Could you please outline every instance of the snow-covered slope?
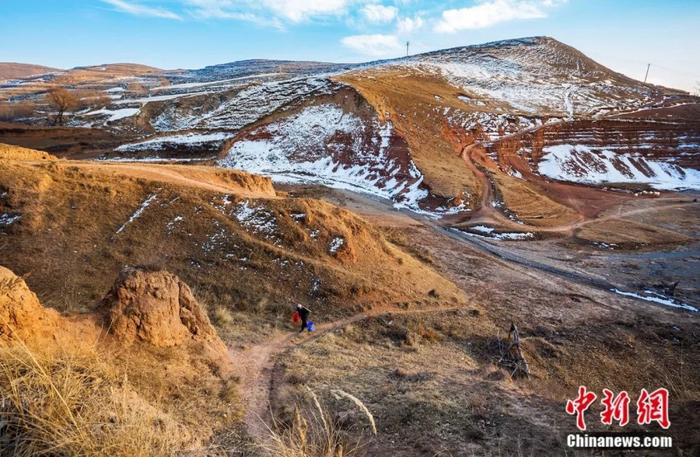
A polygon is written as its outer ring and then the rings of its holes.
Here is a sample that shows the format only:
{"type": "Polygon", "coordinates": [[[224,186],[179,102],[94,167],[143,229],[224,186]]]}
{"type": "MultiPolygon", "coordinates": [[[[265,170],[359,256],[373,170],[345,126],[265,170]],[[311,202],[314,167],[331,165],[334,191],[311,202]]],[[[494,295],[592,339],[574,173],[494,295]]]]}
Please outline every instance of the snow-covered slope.
{"type": "Polygon", "coordinates": [[[688,168],[684,168],[670,161],[656,160],[645,158],[639,155],[626,153],[616,153],[608,149],[595,149],[585,145],[563,145],[544,147],[544,156],[539,165],[539,172],[548,177],[559,180],[592,184],[606,184],[629,183],[648,184],[655,189],[670,190],[691,189],[700,190],[700,171],[688,168]]]}
{"type": "Polygon", "coordinates": [[[500,105],[502,110],[529,115],[556,116],[571,118],[637,108],[651,102],[656,92],[654,88],[615,73],[593,61],[578,51],[553,39],[545,37],[533,37],[437,51],[385,64],[403,66],[413,70],[438,73],[453,84],[472,95],[471,100],[500,105]]]}
{"type": "MultiPolygon", "coordinates": [[[[423,178],[410,158],[400,152],[401,147],[399,139],[393,135],[391,122],[382,123],[374,116],[366,120],[356,113],[344,111],[339,105],[328,103],[308,106],[280,121],[270,123],[255,129],[229,149],[225,158],[219,162],[221,165],[270,176],[276,181],[287,182],[318,182],[332,187],[368,193],[394,201],[397,206],[421,211],[421,203],[430,193],[421,186],[423,178]]],[[[440,213],[448,210],[439,207],[435,212],[440,213]]]]}

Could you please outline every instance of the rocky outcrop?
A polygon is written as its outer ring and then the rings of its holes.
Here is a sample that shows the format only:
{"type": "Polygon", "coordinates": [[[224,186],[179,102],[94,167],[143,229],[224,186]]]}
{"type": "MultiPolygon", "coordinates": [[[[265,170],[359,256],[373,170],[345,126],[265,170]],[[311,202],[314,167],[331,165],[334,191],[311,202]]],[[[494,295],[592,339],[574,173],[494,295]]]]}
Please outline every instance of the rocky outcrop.
{"type": "Polygon", "coordinates": [[[29,335],[36,336],[42,334],[48,329],[54,327],[59,317],[55,311],[44,308],[40,303],[37,297],[28,287],[24,280],[16,275],[10,270],[0,266],[0,339],[10,340],[18,338],[23,338],[29,335]]]}
{"type": "Polygon", "coordinates": [[[127,267],[120,274],[112,289],[103,300],[102,306],[109,332],[119,339],[130,344],[137,341],[145,342],[157,347],[167,347],[178,346],[194,342],[206,342],[222,348],[224,347],[205,312],[194,297],[189,287],[175,275],[166,271],[149,271],[145,269],[127,267]]]}

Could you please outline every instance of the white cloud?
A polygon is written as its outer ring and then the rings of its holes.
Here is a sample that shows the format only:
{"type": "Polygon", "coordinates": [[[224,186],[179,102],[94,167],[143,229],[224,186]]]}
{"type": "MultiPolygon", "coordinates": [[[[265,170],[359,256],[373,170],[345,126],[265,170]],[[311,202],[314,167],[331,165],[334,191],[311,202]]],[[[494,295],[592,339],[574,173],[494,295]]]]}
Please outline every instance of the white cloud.
{"type": "Polygon", "coordinates": [[[277,26],[281,26],[280,20],[296,23],[320,16],[340,15],[346,12],[347,8],[353,0],[179,0],[192,8],[191,14],[197,17],[203,18],[234,19],[245,20],[262,24],[271,24],[277,26]]]}
{"type": "Polygon", "coordinates": [[[343,13],[351,0],[263,0],[260,2],[275,14],[285,18],[293,22],[300,22],[314,16],[318,16],[335,15],[343,13]]]}
{"type": "Polygon", "coordinates": [[[387,6],[380,4],[367,4],[360,10],[361,12],[369,22],[376,23],[385,23],[390,22],[398,15],[398,9],[393,6],[387,6]]]}
{"type": "Polygon", "coordinates": [[[283,29],[282,23],[278,18],[267,15],[262,15],[258,12],[254,12],[250,5],[242,5],[240,1],[232,0],[183,0],[187,7],[189,7],[188,12],[191,16],[202,19],[225,19],[245,21],[254,23],[264,26],[271,26],[279,29],[283,29]]]}
{"type": "Polygon", "coordinates": [[[405,17],[407,18],[402,18],[397,21],[397,33],[402,34],[409,34],[414,31],[420,29],[424,24],[423,18],[417,16],[413,18],[405,17]]]}
{"type": "Polygon", "coordinates": [[[136,3],[129,2],[122,0],[101,0],[104,2],[115,7],[118,11],[138,16],[145,16],[154,17],[177,20],[183,19],[177,14],[166,9],[160,8],[150,7],[136,3]]]}
{"type": "Polygon", "coordinates": [[[360,54],[372,57],[393,57],[401,54],[403,50],[403,46],[396,35],[392,35],[374,34],[372,35],[357,35],[344,37],[341,41],[343,45],[355,51],[360,54]]]}
{"type": "Polygon", "coordinates": [[[566,2],[566,0],[479,0],[475,6],[445,10],[435,28],[437,32],[451,33],[461,30],[485,28],[500,23],[515,20],[543,18],[547,16],[547,9],[566,2]]]}

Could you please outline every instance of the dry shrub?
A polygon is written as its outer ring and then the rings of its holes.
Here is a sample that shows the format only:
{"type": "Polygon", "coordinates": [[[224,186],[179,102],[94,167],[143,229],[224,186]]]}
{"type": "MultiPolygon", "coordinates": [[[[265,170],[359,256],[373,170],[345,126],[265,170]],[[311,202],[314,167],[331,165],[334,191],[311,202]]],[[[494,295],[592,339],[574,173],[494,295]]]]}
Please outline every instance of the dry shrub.
{"type": "Polygon", "coordinates": [[[425,340],[432,343],[438,342],[442,341],[442,336],[432,328],[426,327],[424,323],[420,322],[415,330],[416,334],[423,338],[425,340]]]}
{"type": "Polygon", "coordinates": [[[41,455],[102,456],[164,456],[184,447],[189,435],[169,417],[137,395],[130,387],[128,382],[104,362],[105,356],[92,347],[47,354],[31,350],[21,343],[13,346],[0,348],[0,418],[3,427],[0,436],[0,455],[27,456],[41,455]]]}
{"type": "Polygon", "coordinates": [[[234,322],[234,318],[230,310],[224,306],[219,305],[214,308],[211,318],[216,325],[221,327],[232,324],[234,322]]]}
{"type": "MultiPolygon", "coordinates": [[[[344,429],[321,404],[314,392],[307,388],[311,398],[307,404],[297,404],[290,424],[285,426],[273,420],[273,427],[270,431],[270,438],[267,443],[262,446],[266,452],[275,457],[360,457],[366,455],[361,437],[355,440],[350,438],[351,434],[349,430],[344,429]]],[[[376,428],[373,417],[364,404],[357,398],[341,390],[333,390],[334,395],[338,398],[343,397],[351,400],[367,418],[371,426],[372,433],[376,435],[376,428]]]]}

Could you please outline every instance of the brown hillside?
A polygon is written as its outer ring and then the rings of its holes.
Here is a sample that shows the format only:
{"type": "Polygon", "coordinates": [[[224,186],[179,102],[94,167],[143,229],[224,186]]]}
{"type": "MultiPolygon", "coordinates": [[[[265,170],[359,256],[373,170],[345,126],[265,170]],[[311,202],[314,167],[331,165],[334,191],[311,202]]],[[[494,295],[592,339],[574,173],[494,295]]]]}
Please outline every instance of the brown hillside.
{"type": "Polygon", "coordinates": [[[93,163],[55,160],[39,161],[0,159],[0,210],[16,216],[16,222],[0,228],[5,242],[0,247],[4,263],[19,273],[28,274],[27,280],[44,302],[61,310],[94,309],[123,265],[146,265],[171,271],[193,286],[196,295],[218,297],[212,307],[262,326],[263,332],[288,321],[290,305],[297,302],[305,303],[321,314],[342,315],[355,309],[399,304],[426,306],[438,300],[427,292],[436,289],[445,304],[464,301],[462,293],[430,268],[387,241],[376,228],[349,212],[317,200],[285,198],[275,194],[269,179],[214,167],[192,166],[93,163]]]}
{"type": "Polygon", "coordinates": [[[68,84],[80,84],[102,82],[115,79],[160,73],[162,70],[144,65],[127,63],[118,63],[114,64],[108,64],[95,66],[77,67],[67,71],[57,77],[54,83],[63,85],[68,84]]]}
{"type": "Polygon", "coordinates": [[[430,75],[417,73],[408,77],[405,71],[392,69],[342,74],[336,79],[352,86],[382,115],[392,122],[401,136],[405,139],[409,146],[412,158],[425,177],[425,181],[434,193],[448,198],[461,197],[464,191],[476,196],[481,192],[478,180],[460,157],[462,148],[475,140],[469,137],[463,138],[451,133],[451,127],[447,119],[439,114],[444,102],[458,106],[461,102],[456,98],[461,92],[441,79],[430,75]],[[436,95],[441,97],[441,101],[436,100],[436,95]]]}
{"type": "Polygon", "coordinates": [[[17,79],[25,78],[30,76],[53,72],[58,70],[54,68],[38,65],[7,62],[0,62],[0,80],[17,79]]]}

